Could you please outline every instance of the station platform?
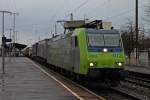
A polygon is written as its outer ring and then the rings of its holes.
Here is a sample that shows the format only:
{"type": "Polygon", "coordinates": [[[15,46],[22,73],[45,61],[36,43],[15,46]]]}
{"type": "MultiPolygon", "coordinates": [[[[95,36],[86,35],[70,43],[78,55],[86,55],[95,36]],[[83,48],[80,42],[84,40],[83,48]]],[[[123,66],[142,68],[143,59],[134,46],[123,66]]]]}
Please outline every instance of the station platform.
{"type": "Polygon", "coordinates": [[[141,66],[125,66],[125,70],[136,72],[145,74],[149,74],[150,76],[150,68],[141,66]]]}
{"type": "Polygon", "coordinates": [[[46,75],[47,74],[42,73],[42,71],[35,67],[35,63],[34,63],[29,59],[25,57],[9,57],[11,58],[6,58],[5,63],[6,61],[5,69],[5,73],[7,73],[3,75],[2,73],[1,58],[0,59],[0,100],[77,100],[77,99],[73,94],[68,91],[62,86],[57,82],[51,78],[46,75]]]}

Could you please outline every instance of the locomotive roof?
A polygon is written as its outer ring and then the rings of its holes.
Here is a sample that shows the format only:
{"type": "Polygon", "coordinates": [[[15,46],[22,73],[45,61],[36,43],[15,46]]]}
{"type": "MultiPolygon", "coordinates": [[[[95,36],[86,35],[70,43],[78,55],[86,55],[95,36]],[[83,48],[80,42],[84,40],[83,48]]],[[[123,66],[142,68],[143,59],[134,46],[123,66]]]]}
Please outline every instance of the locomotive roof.
{"type": "Polygon", "coordinates": [[[119,31],[115,29],[110,30],[102,29],[91,29],[87,28],[85,31],[88,33],[93,34],[119,34],[119,31]]]}
{"type": "Polygon", "coordinates": [[[54,41],[65,38],[71,35],[73,33],[69,32],[71,33],[64,34],[60,34],[53,37],[48,40],[50,40],[54,41]]]}

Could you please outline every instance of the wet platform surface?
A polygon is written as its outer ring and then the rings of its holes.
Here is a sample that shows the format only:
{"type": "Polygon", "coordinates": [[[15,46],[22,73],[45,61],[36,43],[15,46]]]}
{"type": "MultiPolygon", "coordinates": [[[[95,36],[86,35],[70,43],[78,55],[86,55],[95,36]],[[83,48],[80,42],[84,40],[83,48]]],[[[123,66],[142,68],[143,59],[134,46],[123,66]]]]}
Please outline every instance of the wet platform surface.
{"type": "MultiPolygon", "coordinates": [[[[7,58],[6,61],[6,65],[5,69],[6,73],[3,77],[1,73],[0,76],[0,100],[75,100],[78,99],[74,96],[63,87],[55,81],[42,72],[37,68],[35,66],[32,62],[30,62],[28,58],[22,57],[13,57],[11,58],[7,58]]],[[[0,73],[2,72],[1,65],[1,61],[0,62],[0,73]]],[[[1,58],[0,59],[1,60],[1,58]]]]}
{"type": "Polygon", "coordinates": [[[140,73],[149,74],[150,74],[150,68],[145,67],[141,66],[125,66],[125,70],[136,72],[140,73]]]}

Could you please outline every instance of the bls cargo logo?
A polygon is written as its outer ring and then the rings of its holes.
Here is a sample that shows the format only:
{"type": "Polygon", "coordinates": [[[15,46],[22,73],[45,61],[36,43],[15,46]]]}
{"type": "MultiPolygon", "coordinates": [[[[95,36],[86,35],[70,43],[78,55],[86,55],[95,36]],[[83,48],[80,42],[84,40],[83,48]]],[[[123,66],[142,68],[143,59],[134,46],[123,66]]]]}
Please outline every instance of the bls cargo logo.
{"type": "Polygon", "coordinates": [[[115,58],[123,58],[123,55],[118,53],[114,53],[113,56],[115,58]]]}

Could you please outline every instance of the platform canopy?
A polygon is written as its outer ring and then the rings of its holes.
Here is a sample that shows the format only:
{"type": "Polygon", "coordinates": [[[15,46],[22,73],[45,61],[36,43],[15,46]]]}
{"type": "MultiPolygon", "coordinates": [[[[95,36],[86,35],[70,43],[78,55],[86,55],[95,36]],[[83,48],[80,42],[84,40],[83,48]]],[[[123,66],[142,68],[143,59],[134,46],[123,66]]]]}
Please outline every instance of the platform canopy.
{"type": "Polygon", "coordinates": [[[14,45],[16,49],[21,50],[25,48],[26,46],[27,48],[27,45],[18,43],[11,43],[9,44],[8,44],[6,48],[11,48],[9,47],[13,48],[14,45]]]}

